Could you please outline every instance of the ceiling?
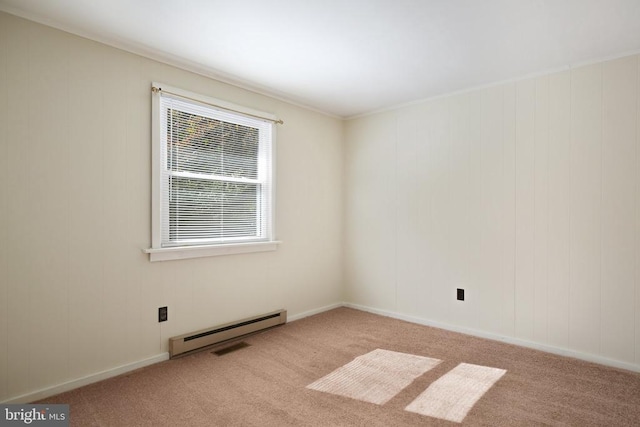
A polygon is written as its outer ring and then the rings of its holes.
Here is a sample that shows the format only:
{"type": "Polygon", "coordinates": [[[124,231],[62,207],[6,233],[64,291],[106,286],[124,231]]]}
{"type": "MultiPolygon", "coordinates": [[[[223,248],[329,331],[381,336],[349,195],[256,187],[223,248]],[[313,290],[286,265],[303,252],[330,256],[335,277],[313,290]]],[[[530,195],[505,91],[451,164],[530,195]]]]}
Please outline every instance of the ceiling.
{"type": "Polygon", "coordinates": [[[340,117],[351,117],[435,96],[623,55],[640,52],[640,0],[51,0],[0,0],[1,10],[137,53],[189,69],[211,77],[275,96],[340,117]]]}

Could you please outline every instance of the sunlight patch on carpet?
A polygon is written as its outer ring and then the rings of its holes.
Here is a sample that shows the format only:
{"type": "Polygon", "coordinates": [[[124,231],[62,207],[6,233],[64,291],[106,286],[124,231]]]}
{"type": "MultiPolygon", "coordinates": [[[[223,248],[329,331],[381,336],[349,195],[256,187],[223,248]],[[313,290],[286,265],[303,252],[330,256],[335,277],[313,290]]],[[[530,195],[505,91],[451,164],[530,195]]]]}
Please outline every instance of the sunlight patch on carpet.
{"type": "Polygon", "coordinates": [[[411,403],[407,406],[405,410],[423,415],[460,423],[475,404],[506,372],[507,370],[470,364],[462,363],[434,382],[411,403]]]}
{"type": "Polygon", "coordinates": [[[406,387],[416,378],[438,365],[442,360],[380,349],[376,349],[364,355],[360,356],[329,374],[307,386],[307,388],[376,404],[384,404],[406,387]]]}

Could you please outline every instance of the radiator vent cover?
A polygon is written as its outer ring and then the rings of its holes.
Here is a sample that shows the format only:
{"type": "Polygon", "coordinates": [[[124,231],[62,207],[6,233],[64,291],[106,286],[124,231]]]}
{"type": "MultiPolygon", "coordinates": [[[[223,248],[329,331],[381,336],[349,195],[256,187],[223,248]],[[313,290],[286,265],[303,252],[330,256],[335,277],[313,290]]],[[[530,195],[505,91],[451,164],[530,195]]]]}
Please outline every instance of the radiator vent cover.
{"type": "Polygon", "coordinates": [[[272,312],[213,327],[174,337],[169,339],[169,352],[171,358],[206,347],[239,338],[259,331],[286,323],[287,313],[285,309],[272,312]]]}

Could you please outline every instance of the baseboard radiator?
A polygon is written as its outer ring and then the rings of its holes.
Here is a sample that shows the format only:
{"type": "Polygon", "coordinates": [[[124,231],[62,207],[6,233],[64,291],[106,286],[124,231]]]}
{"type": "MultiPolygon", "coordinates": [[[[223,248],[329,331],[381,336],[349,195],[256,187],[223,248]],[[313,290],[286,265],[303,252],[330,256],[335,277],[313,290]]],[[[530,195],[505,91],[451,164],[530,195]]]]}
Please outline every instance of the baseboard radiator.
{"type": "Polygon", "coordinates": [[[170,338],[169,343],[169,352],[171,358],[214,345],[237,339],[266,329],[286,323],[287,314],[286,310],[278,310],[276,311],[209,328],[176,337],[170,338]]]}

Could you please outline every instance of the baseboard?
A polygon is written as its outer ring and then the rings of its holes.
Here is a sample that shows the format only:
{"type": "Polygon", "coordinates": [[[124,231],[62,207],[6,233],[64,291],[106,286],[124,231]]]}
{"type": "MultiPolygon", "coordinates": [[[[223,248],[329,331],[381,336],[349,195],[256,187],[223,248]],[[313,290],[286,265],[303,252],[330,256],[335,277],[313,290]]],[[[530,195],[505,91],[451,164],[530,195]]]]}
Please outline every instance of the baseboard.
{"type": "MultiPolygon", "coordinates": [[[[0,401],[0,404],[14,404],[34,402],[58,394],[113,377],[147,366],[164,361],[169,360],[169,353],[162,353],[157,355],[143,360],[120,366],[56,385],[14,397],[4,401],[0,401]]],[[[288,317],[288,321],[294,321],[343,306],[343,302],[338,302],[333,304],[296,314],[288,317]]]]}
{"type": "Polygon", "coordinates": [[[87,385],[113,377],[147,366],[160,362],[165,361],[169,359],[169,353],[163,353],[143,360],[120,366],[93,374],[77,379],[29,393],[15,397],[0,403],[7,404],[27,403],[45,399],[48,397],[75,389],[87,385]]]}
{"type": "MultiPolygon", "coordinates": [[[[340,302],[296,314],[288,317],[288,321],[295,321],[340,307],[347,307],[417,324],[434,327],[460,333],[507,343],[555,354],[636,372],[640,372],[640,366],[633,364],[573,350],[551,346],[510,337],[489,333],[483,331],[436,322],[431,320],[361,305],[357,304],[340,302]]],[[[8,399],[0,403],[5,404],[26,403],[39,400],[113,377],[147,366],[170,359],[168,353],[162,353],[146,359],[113,368],[60,384],[8,399]]]]}
{"type": "Polygon", "coordinates": [[[332,304],[320,308],[307,311],[290,316],[288,316],[287,321],[294,321],[299,320],[303,318],[318,314],[337,308],[344,306],[344,303],[340,302],[332,304]]]}
{"type": "Polygon", "coordinates": [[[351,303],[344,303],[343,306],[380,315],[410,322],[474,336],[524,347],[542,351],[553,354],[568,357],[635,372],[640,372],[640,365],[621,361],[578,351],[520,339],[512,337],[495,334],[469,328],[460,327],[413,316],[406,315],[399,313],[365,306],[351,303]]]}

